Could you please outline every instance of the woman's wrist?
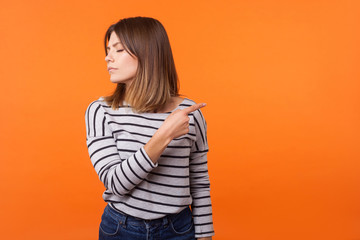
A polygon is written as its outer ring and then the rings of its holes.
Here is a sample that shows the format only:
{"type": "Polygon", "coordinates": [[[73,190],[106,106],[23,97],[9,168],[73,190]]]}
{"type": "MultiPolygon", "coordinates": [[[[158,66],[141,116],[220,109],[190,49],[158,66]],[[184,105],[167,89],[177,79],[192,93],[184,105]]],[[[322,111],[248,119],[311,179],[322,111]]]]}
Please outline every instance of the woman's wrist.
{"type": "Polygon", "coordinates": [[[157,137],[158,137],[164,141],[167,146],[173,139],[173,137],[168,133],[170,132],[165,129],[161,127],[155,132],[154,136],[157,135],[157,137]]]}
{"type": "Polygon", "coordinates": [[[169,143],[170,143],[172,139],[165,131],[158,129],[160,130],[156,131],[152,138],[145,144],[144,148],[147,154],[150,158],[153,163],[155,163],[159,160],[158,159],[166,148],[169,143]]]}

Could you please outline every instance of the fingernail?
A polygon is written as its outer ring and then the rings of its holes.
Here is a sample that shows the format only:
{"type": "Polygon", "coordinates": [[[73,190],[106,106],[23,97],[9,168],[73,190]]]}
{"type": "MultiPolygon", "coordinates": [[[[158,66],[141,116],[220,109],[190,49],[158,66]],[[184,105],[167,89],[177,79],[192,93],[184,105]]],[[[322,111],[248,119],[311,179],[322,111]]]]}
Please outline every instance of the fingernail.
{"type": "Polygon", "coordinates": [[[206,106],[206,103],[203,103],[202,106],[206,106]]]}

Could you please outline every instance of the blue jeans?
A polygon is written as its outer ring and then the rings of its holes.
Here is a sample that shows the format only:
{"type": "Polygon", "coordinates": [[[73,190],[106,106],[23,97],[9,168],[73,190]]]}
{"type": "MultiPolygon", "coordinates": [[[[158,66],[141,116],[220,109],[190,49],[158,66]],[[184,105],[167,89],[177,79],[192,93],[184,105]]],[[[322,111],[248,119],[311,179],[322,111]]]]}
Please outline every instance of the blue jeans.
{"type": "Polygon", "coordinates": [[[99,229],[99,240],[115,240],[119,239],[128,240],[195,240],[195,234],[194,223],[191,211],[189,207],[176,214],[168,215],[162,218],[151,220],[146,220],[123,214],[115,210],[107,204],[101,217],[99,229]]]}

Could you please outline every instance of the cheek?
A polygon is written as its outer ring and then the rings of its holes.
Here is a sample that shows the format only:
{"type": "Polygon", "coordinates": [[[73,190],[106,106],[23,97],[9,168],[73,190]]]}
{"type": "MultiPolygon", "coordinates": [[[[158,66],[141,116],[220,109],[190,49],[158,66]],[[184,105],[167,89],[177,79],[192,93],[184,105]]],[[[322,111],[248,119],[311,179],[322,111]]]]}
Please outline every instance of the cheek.
{"type": "Polygon", "coordinates": [[[137,60],[136,60],[132,58],[131,58],[127,60],[126,65],[126,70],[128,73],[135,74],[137,69],[137,64],[138,64],[137,60]]]}

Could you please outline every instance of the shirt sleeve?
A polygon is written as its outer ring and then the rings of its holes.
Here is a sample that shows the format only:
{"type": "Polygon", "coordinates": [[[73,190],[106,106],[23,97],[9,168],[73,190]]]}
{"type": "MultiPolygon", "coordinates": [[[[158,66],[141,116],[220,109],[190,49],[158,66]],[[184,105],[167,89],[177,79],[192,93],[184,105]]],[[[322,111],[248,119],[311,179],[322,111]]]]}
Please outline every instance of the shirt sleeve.
{"type": "Polygon", "coordinates": [[[125,195],[141,182],[154,168],[158,166],[158,163],[153,163],[142,146],[132,155],[126,159],[122,159],[118,151],[115,139],[112,134],[112,131],[108,123],[105,111],[99,100],[97,100],[90,103],[85,112],[86,136],[86,142],[91,162],[99,178],[103,183],[106,188],[116,195],[121,196],[125,195]]]}
{"type": "Polygon", "coordinates": [[[189,167],[190,171],[190,190],[193,200],[191,206],[195,227],[195,238],[207,237],[215,235],[213,224],[211,199],[210,194],[210,185],[207,161],[207,152],[209,151],[207,139],[207,123],[200,109],[194,111],[194,121],[196,132],[196,139],[193,143],[191,150],[189,167]]]}

